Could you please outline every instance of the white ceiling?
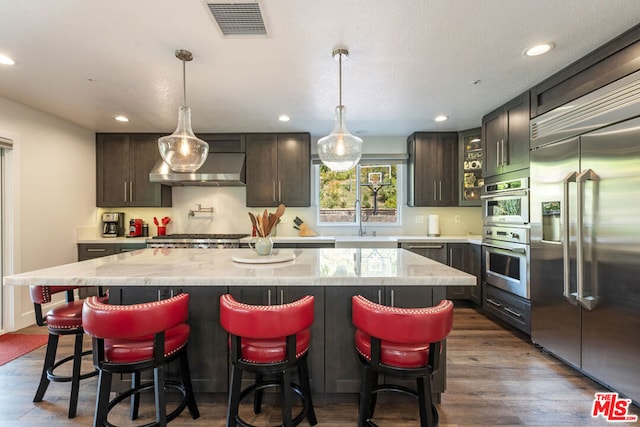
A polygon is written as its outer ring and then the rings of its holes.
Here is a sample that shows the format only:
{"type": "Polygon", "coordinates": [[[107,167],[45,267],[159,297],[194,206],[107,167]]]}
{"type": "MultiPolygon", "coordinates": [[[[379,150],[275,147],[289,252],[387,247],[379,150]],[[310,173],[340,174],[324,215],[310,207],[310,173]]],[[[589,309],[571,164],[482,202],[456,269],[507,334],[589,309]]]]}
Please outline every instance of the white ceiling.
{"type": "Polygon", "coordinates": [[[100,132],[174,131],[182,95],[182,65],[173,52],[181,48],[193,51],[194,60],[186,64],[187,104],[191,107],[195,132],[240,132],[309,131],[315,138],[328,134],[333,125],[333,111],[338,102],[338,64],[330,54],[335,47],[347,47],[351,53],[343,65],[343,95],[349,129],[366,140],[367,136],[406,136],[418,130],[459,130],[480,126],[481,116],[640,22],[640,8],[638,0],[263,0],[259,2],[267,27],[268,37],[223,37],[202,0],[0,0],[0,51],[19,61],[17,67],[0,66],[0,95],[100,132]],[[553,41],[557,47],[546,55],[528,59],[521,52],[534,43],[553,41]],[[450,121],[436,124],[432,118],[438,114],[449,115],[450,121]],[[114,122],[117,113],[129,116],[130,123],[114,122]],[[276,120],[283,112],[292,117],[287,124],[276,120]]]}

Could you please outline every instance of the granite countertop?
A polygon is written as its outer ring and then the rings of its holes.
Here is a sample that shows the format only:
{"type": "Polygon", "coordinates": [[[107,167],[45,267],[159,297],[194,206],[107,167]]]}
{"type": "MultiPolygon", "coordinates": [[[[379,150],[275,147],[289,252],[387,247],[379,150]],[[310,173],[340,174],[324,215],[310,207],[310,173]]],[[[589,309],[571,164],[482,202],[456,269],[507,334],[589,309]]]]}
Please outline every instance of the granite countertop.
{"type": "Polygon", "coordinates": [[[4,277],[4,285],[27,286],[36,283],[43,285],[111,286],[368,286],[473,286],[477,279],[473,276],[403,249],[280,249],[273,260],[292,259],[284,262],[260,263],[235,262],[232,258],[254,261],[255,253],[249,249],[144,249],[4,277]]]}

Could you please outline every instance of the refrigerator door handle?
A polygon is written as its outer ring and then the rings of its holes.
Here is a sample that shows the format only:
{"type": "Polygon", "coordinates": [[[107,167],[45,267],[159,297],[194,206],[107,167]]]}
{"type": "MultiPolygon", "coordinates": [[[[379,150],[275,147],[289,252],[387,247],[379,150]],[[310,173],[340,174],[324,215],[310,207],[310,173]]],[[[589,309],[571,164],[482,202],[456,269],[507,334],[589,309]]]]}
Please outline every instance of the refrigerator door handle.
{"type": "Polygon", "coordinates": [[[575,183],[578,174],[575,171],[568,174],[563,180],[563,240],[563,272],[564,276],[563,285],[564,283],[563,295],[567,301],[573,305],[577,305],[577,293],[571,293],[570,260],[570,239],[569,200],[569,183],[575,183]]]}
{"type": "Polygon", "coordinates": [[[585,309],[591,311],[598,303],[597,289],[595,285],[597,278],[592,277],[591,279],[594,284],[591,288],[591,295],[585,297],[584,282],[584,239],[583,226],[584,220],[585,182],[590,181],[597,183],[600,177],[591,169],[587,169],[577,176],[576,181],[578,186],[577,199],[578,212],[577,219],[577,249],[576,253],[577,259],[577,278],[578,300],[585,309]]]}

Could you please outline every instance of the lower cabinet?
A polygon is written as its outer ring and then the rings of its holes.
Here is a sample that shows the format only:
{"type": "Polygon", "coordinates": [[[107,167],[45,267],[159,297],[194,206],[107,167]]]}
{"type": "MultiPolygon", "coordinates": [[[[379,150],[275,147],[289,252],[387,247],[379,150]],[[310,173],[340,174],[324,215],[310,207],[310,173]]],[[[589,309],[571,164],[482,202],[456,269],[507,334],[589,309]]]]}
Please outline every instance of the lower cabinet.
{"type": "MultiPolygon", "coordinates": [[[[228,347],[227,334],[220,325],[219,316],[219,297],[227,292],[227,287],[168,287],[164,288],[152,287],[110,287],[110,303],[126,305],[154,301],[169,298],[180,293],[186,293],[190,294],[189,309],[189,323],[191,327],[191,333],[188,345],[189,362],[194,391],[212,393],[219,392],[224,393],[228,391],[228,347]]],[[[169,366],[167,375],[178,376],[178,366],[169,366]]],[[[127,386],[121,382],[129,380],[122,378],[114,388],[123,389],[127,386]]]]}
{"type": "MultiPolygon", "coordinates": [[[[311,328],[311,341],[308,362],[311,389],[313,393],[324,393],[325,389],[324,383],[325,371],[325,293],[323,287],[271,287],[248,286],[244,287],[230,287],[229,292],[236,300],[247,304],[258,305],[273,305],[293,302],[307,295],[315,296],[315,315],[314,322],[311,328]]],[[[254,380],[250,374],[243,381],[243,387],[247,386],[254,380]]]]}
{"type": "MultiPolygon", "coordinates": [[[[106,243],[86,244],[88,243],[77,244],[78,256],[77,260],[81,261],[98,258],[110,255],[146,248],[146,243],[141,242],[139,243],[106,243]]],[[[93,288],[80,288],[78,291],[79,298],[85,298],[88,296],[97,295],[97,290],[93,288]]]]}
{"type": "MultiPolygon", "coordinates": [[[[435,305],[445,298],[445,288],[407,287],[339,287],[325,287],[326,299],[326,308],[325,327],[326,331],[325,346],[325,393],[358,393],[360,389],[362,369],[355,350],[353,339],[355,331],[351,318],[351,298],[355,295],[361,295],[374,302],[386,305],[392,305],[405,308],[418,307],[425,307],[435,305]]],[[[445,390],[446,366],[446,344],[443,348],[441,369],[434,375],[432,392],[437,395],[445,390]]],[[[406,384],[413,386],[414,381],[410,381],[406,384]]],[[[380,383],[385,379],[380,378],[380,383]]]]}
{"type": "Polygon", "coordinates": [[[447,299],[460,299],[469,300],[478,305],[482,305],[482,299],[481,295],[482,285],[481,246],[467,243],[439,243],[417,242],[403,242],[400,247],[460,270],[476,276],[477,286],[461,287],[447,287],[447,299]]]}
{"type": "Polygon", "coordinates": [[[461,299],[470,300],[480,306],[482,302],[481,297],[482,270],[481,269],[481,246],[467,243],[448,243],[448,249],[449,255],[448,260],[448,264],[452,267],[476,276],[476,286],[460,287],[448,287],[447,292],[447,298],[452,299],[461,299]]]}

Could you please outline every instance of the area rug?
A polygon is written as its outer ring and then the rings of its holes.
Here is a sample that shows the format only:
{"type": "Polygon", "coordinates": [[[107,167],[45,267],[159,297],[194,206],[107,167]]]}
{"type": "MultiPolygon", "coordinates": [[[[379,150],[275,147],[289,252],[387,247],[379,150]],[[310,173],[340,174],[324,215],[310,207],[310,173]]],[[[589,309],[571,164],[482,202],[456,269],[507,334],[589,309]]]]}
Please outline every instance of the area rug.
{"type": "Polygon", "coordinates": [[[0,366],[5,364],[46,344],[49,336],[45,334],[32,334],[8,333],[0,336],[0,366]]]}

